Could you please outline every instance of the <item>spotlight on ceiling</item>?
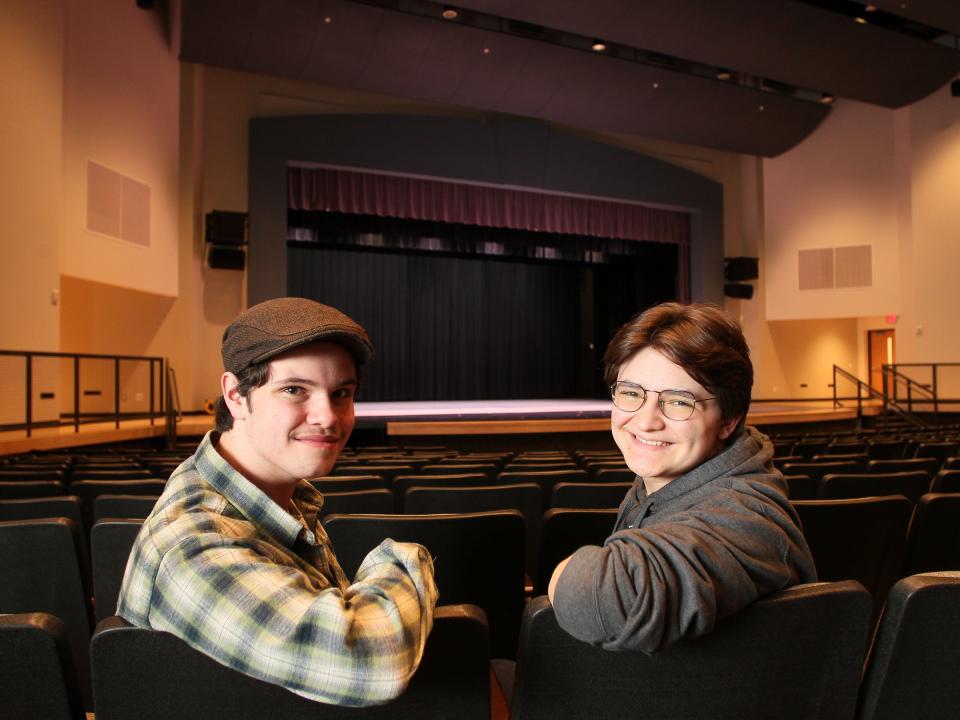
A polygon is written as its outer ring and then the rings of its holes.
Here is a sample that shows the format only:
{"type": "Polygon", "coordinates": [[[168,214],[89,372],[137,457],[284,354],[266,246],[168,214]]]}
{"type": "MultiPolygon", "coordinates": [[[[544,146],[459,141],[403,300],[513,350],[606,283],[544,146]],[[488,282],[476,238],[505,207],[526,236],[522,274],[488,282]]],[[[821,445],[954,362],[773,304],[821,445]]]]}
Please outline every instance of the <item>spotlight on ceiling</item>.
{"type": "Polygon", "coordinates": [[[717,69],[716,77],[718,80],[727,81],[732,78],[732,71],[722,68],[717,69]]]}
{"type": "Polygon", "coordinates": [[[835,100],[835,96],[829,93],[823,92],[820,96],[820,103],[828,105],[833,104],[835,100]]]}
{"type": "Polygon", "coordinates": [[[878,9],[876,5],[871,3],[869,3],[865,5],[865,11],[869,13],[870,12],[876,12],[878,9]]]}
{"type": "Polygon", "coordinates": [[[607,45],[601,40],[595,39],[591,45],[591,49],[596,52],[603,52],[607,49],[607,45]]]}
{"type": "Polygon", "coordinates": [[[451,6],[445,6],[443,9],[441,14],[443,18],[448,20],[452,20],[456,19],[459,15],[459,11],[455,8],[451,6]]]}
{"type": "Polygon", "coordinates": [[[863,17],[859,16],[855,16],[857,17],[854,17],[854,21],[859,24],[867,24],[868,21],[863,17]]]}

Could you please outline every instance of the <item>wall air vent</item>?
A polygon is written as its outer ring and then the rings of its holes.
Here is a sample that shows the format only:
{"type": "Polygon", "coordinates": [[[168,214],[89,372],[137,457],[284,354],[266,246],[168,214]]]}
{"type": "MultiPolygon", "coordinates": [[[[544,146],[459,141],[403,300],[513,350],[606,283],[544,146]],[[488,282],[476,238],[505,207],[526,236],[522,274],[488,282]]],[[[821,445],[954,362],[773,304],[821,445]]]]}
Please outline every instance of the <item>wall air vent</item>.
{"type": "Polygon", "coordinates": [[[91,231],[144,246],[150,246],[150,214],[151,190],[149,186],[89,160],[87,166],[87,211],[86,228],[91,231]]]}
{"type": "Polygon", "coordinates": [[[845,288],[872,287],[872,245],[802,250],[798,251],[798,290],[838,289],[845,288]]]}

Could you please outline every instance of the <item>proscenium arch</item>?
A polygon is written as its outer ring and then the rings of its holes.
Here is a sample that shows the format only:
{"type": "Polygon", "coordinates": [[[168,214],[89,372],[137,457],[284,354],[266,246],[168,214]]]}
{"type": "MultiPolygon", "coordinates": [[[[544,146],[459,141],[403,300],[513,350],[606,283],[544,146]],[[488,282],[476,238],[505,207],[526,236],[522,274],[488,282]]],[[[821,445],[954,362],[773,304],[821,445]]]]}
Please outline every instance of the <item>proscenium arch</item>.
{"type": "Polygon", "coordinates": [[[362,114],[255,118],[250,122],[249,193],[248,302],[252,304],[287,294],[287,162],[303,162],[523,187],[649,204],[687,211],[690,215],[690,294],[692,300],[723,304],[723,185],[692,172],[636,152],[562,133],[539,121],[496,115],[481,119],[427,116],[362,114]]]}

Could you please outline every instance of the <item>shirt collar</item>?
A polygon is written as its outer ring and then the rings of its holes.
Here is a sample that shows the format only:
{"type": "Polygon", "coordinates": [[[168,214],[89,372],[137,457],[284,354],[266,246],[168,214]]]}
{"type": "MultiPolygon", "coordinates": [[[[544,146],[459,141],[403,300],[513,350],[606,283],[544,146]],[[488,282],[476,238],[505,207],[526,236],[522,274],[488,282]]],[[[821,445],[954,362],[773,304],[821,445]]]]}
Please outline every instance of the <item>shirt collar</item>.
{"type": "Polygon", "coordinates": [[[311,528],[315,527],[318,512],[323,503],[322,495],[303,479],[294,491],[293,500],[297,517],[280,507],[262,491],[230,465],[217,451],[215,446],[221,434],[212,430],[207,433],[200,444],[195,455],[196,467],[205,480],[245,517],[252,523],[291,548],[300,536],[309,544],[316,544],[316,538],[311,528]]]}

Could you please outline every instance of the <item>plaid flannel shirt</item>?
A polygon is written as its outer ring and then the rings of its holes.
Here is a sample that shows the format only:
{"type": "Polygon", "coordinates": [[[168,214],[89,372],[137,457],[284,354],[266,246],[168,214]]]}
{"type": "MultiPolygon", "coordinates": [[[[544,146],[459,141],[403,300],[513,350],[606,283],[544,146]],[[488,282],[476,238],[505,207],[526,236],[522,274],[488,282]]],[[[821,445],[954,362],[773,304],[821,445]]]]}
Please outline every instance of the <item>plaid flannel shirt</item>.
{"type": "Polygon", "coordinates": [[[437,597],[431,557],[422,546],[386,540],[366,556],[351,585],[346,579],[317,515],[324,499],[306,480],[299,483],[288,513],[235,470],[215,451],[216,432],[208,433],[194,454],[173,473],[163,494],[139,534],[129,557],[116,613],[134,625],[172,633],[224,665],[318,701],[341,705],[362,706],[386,702],[402,693],[421,660],[437,597]]]}

